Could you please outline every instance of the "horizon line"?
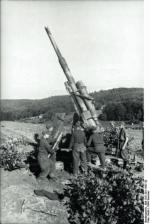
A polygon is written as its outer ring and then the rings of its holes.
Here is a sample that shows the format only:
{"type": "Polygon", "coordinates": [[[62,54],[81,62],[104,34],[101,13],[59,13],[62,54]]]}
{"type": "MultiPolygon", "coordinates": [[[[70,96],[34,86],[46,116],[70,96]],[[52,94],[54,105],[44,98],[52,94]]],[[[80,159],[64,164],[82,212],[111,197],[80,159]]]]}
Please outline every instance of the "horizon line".
{"type": "MultiPolygon", "coordinates": [[[[62,96],[70,96],[70,94],[66,92],[66,94],[62,94],[54,95],[49,96],[40,98],[0,98],[0,100],[41,100],[53,97],[62,96]]],[[[144,91],[144,87],[118,87],[114,88],[106,89],[96,90],[88,93],[91,94],[95,92],[106,91],[107,91],[115,89],[143,89],[144,91]]]]}

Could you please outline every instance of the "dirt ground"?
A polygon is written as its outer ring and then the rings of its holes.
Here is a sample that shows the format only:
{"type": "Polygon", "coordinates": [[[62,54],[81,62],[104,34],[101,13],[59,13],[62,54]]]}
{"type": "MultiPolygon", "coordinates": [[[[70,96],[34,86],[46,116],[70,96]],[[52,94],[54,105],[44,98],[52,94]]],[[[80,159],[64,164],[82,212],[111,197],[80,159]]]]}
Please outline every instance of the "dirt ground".
{"type": "MultiPolygon", "coordinates": [[[[44,183],[38,183],[35,176],[27,167],[19,170],[7,171],[1,168],[1,223],[4,224],[68,224],[66,210],[63,202],[55,201],[50,200],[45,197],[36,196],[33,191],[39,189],[44,189],[50,192],[57,191],[61,193],[63,191],[64,183],[71,176],[65,171],[57,171],[57,181],[48,181],[44,183]]],[[[1,141],[4,142],[11,138],[18,138],[22,137],[28,141],[34,142],[34,134],[42,131],[45,125],[41,124],[35,124],[15,122],[8,122],[4,121],[6,122],[1,122],[1,141]]],[[[138,130],[128,130],[128,135],[135,138],[130,145],[130,150],[135,152],[141,149],[142,131],[138,130]]],[[[28,151],[32,151],[33,147],[28,145],[24,146],[23,150],[28,151]]],[[[140,175],[144,175],[141,172],[140,175]]]]}
{"type": "Polygon", "coordinates": [[[60,183],[50,183],[50,181],[40,184],[38,183],[32,173],[25,169],[19,170],[11,171],[13,172],[1,170],[1,223],[14,224],[20,224],[24,223],[31,224],[29,223],[42,224],[67,224],[67,215],[65,210],[63,204],[58,201],[52,201],[44,197],[37,196],[34,194],[34,190],[44,189],[50,192],[54,190],[60,191],[62,187],[60,183]]]}
{"type": "Polygon", "coordinates": [[[46,126],[43,124],[36,124],[26,123],[14,121],[2,121],[1,124],[1,139],[5,141],[6,139],[11,138],[23,137],[27,139],[25,140],[29,140],[34,142],[34,134],[36,133],[40,133],[43,129],[46,126]]]}
{"type": "MultiPolygon", "coordinates": [[[[63,204],[58,201],[52,201],[44,197],[36,196],[33,191],[42,189],[46,190],[50,192],[57,191],[61,193],[63,188],[63,182],[68,178],[68,174],[64,171],[57,171],[56,175],[58,179],[57,182],[49,181],[41,183],[37,182],[36,178],[27,166],[26,168],[16,170],[12,171],[7,171],[1,168],[0,170],[1,176],[1,224],[28,224],[32,223],[39,224],[68,224],[66,211],[63,204]]],[[[24,138],[25,141],[34,142],[34,133],[40,133],[46,125],[40,124],[35,124],[15,122],[8,122],[4,121],[6,122],[1,122],[1,142],[3,143],[11,139],[18,138],[24,138]]],[[[24,151],[29,152],[34,150],[33,146],[29,145],[20,146],[24,151]]]]}

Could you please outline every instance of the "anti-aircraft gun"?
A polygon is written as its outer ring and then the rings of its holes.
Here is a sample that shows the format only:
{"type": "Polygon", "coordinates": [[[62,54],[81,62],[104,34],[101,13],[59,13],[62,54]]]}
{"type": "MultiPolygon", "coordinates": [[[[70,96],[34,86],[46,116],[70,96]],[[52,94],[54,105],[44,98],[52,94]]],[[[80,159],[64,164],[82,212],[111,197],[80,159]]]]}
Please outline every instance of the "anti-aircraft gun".
{"type": "Polygon", "coordinates": [[[75,82],[75,79],[74,79],[68,66],[65,59],[62,55],[50,31],[48,27],[45,27],[46,32],[55,51],[58,58],[60,64],[65,75],[67,79],[67,82],[65,82],[65,86],[70,95],[74,105],[76,111],[78,115],[82,119],[84,128],[88,130],[91,129],[95,128],[99,126],[99,122],[97,116],[97,115],[94,104],[93,99],[88,93],[86,87],[82,81],[79,81],[75,82]]]}
{"type": "MultiPolygon", "coordinates": [[[[83,122],[84,129],[88,131],[96,128],[101,126],[98,120],[97,114],[95,109],[94,102],[93,98],[88,94],[86,87],[82,81],[77,81],[77,83],[72,75],[70,70],[65,59],[62,55],[48,27],[45,27],[46,32],[53,47],[57,56],[62,69],[67,79],[66,83],[65,81],[65,86],[71,97],[73,104],[78,115],[81,119],[83,122]]],[[[55,145],[57,145],[62,135],[62,133],[63,132],[59,131],[55,134],[57,134],[56,143],[55,143],[53,148],[55,148],[55,145]]]]}

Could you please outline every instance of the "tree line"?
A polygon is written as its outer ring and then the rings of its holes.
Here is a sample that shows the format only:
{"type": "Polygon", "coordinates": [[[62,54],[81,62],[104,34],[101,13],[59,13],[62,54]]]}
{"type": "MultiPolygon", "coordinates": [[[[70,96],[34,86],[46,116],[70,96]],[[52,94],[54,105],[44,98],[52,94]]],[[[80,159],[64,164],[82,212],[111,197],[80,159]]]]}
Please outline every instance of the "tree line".
{"type": "Polygon", "coordinates": [[[120,120],[129,121],[135,123],[136,123],[139,121],[143,121],[144,119],[144,113],[143,104],[142,102],[130,101],[125,101],[127,102],[119,103],[110,103],[104,108],[103,112],[99,117],[100,120],[107,120],[122,121],[120,120]]]}
{"type": "MultiPolygon", "coordinates": [[[[137,121],[143,121],[144,117],[143,100],[143,88],[120,88],[116,89],[95,92],[91,94],[95,102],[95,106],[98,111],[104,105],[103,114],[98,117],[102,120],[123,120],[136,122],[137,121]]],[[[65,113],[70,114],[68,113],[74,112],[74,107],[69,96],[55,96],[39,100],[5,100],[1,101],[1,105],[0,118],[2,120],[17,120],[25,118],[34,117],[43,114],[47,119],[51,119],[52,114],[57,113],[65,113]]]]}

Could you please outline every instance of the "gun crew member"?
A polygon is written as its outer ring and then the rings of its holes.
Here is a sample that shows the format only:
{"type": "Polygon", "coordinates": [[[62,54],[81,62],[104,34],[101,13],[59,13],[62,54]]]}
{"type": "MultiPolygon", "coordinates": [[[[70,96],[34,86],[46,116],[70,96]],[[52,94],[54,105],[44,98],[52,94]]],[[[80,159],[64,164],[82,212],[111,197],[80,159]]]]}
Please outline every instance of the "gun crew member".
{"type": "Polygon", "coordinates": [[[103,135],[104,129],[99,127],[94,130],[93,129],[93,133],[90,137],[87,144],[88,148],[87,152],[87,156],[88,162],[91,162],[91,153],[94,153],[98,155],[102,169],[104,169],[105,165],[105,149],[103,135]],[[90,146],[92,145],[93,147],[90,146]]]}
{"type": "Polygon", "coordinates": [[[122,158],[124,162],[123,168],[125,169],[128,161],[128,154],[126,150],[126,146],[128,141],[128,138],[124,124],[124,122],[122,122],[120,126],[119,141],[119,150],[117,150],[117,156],[122,158]]]}
{"type": "Polygon", "coordinates": [[[79,120],[75,125],[75,126],[74,130],[72,134],[69,148],[71,149],[72,147],[73,151],[72,150],[73,158],[73,173],[74,175],[78,175],[79,171],[79,164],[81,165],[82,169],[83,172],[87,172],[86,154],[86,137],[83,128],[82,129],[81,124],[79,120]]]}
{"type": "Polygon", "coordinates": [[[55,157],[55,153],[53,151],[51,146],[50,146],[48,141],[49,137],[49,133],[45,131],[43,131],[40,140],[38,156],[38,162],[40,166],[41,171],[39,175],[38,180],[42,180],[47,178],[48,176],[53,179],[55,179],[55,159],[52,157],[55,157]],[[50,157],[49,155],[50,153],[50,157]]]}

